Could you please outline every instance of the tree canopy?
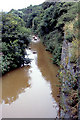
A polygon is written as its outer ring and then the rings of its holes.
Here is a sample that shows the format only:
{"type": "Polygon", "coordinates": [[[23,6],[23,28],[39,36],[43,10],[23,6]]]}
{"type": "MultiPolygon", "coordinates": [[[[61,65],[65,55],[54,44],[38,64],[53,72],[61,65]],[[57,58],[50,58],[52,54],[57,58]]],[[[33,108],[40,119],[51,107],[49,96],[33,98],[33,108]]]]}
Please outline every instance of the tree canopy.
{"type": "Polygon", "coordinates": [[[16,14],[10,13],[6,13],[8,14],[3,13],[2,16],[2,24],[3,22],[2,29],[2,54],[3,52],[2,57],[2,74],[6,73],[8,71],[17,67],[21,66],[21,64],[24,64],[24,55],[25,55],[24,51],[25,49],[28,45],[30,41],[29,35],[30,33],[30,29],[27,29],[25,26],[25,22],[20,17],[15,15],[16,14]]]}

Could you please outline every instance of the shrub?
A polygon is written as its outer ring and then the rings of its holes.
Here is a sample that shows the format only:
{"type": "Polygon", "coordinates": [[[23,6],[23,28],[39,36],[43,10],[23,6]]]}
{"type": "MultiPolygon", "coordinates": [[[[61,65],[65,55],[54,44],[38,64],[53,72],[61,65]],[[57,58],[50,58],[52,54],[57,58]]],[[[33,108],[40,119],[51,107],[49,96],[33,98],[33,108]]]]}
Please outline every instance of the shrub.
{"type": "Polygon", "coordinates": [[[65,39],[70,42],[74,41],[73,40],[74,35],[73,34],[70,30],[66,30],[65,39]]]}

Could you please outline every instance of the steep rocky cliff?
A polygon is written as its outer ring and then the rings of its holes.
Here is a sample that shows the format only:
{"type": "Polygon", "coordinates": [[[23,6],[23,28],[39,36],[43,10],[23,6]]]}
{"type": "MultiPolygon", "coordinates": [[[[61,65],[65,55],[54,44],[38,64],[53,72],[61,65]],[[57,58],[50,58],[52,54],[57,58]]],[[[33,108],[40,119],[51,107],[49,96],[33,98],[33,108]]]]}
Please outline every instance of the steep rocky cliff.
{"type": "Polygon", "coordinates": [[[79,86],[79,58],[78,47],[79,43],[78,39],[74,40],[71,42],[70,42],[65,39],[65,35],[64,38],[62,49],[61,61],[60,70],[60,80],[61,84],[60,99],[61,114],[60,115],[61,118],[73,118],[78,119],[79,117],[79,98],[78,100],[79,94],[79,88],[78,90],[79,86]]]}

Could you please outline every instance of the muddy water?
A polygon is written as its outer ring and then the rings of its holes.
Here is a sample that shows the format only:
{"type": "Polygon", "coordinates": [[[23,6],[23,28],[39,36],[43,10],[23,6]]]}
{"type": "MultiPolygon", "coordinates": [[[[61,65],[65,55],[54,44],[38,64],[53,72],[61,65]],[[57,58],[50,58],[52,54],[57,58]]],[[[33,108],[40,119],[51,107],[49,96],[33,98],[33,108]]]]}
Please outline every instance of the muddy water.
{"type": "MultiPolygon", "coordinates": [[[[57,117],[58,113],[58,108],[59,110],[58,103],[58,97],[57,99],[58,91],[59,91],[57,86],[56,85],[58,84],[58,80],[56,76],[58,68],[57,67],[57,66],[52,64],[51,62],[52,62],[50,58],[52,57],[50,53],[46,51],[45,52],[45,47],[42,45],[40,41],[32,41],[31,46],[30,44],[31,49],[26,49],[28,56],[28,57],[32,59],[32,61],[29,65],[15,70],[10,72],[4,76],[2,78],[2,117],[5,118],[53,118],[57,117]]],[[[27,55],[26,56],[24,57],[27,57],[27,55]]]]}

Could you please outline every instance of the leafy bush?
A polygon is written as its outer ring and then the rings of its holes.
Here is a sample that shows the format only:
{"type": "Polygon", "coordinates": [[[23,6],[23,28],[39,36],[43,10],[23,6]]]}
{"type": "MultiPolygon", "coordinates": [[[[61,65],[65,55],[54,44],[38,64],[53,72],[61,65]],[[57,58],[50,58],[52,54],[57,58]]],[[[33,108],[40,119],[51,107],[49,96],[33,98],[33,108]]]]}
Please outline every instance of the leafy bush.
{"type": "Polygon", "coordinates": [[[78,43],[79,45],[78,40],[74,40],[73,42],[72,40],[72,47],[70,51],[71,56],[70,61],[72,63],[76,63],[79,56],[78,49],[78,43]]]}
{"type": "Polygon", "coordinates": [[[2,57],[2,66],[1,64],[2,70],[2,74],[3,74],[11,70],[12,69],[17,68],[15,67],[20,67],[22,63],[23,65],[24,63],[24,55],[25,55],[24,51],[25,49],[28,45],[30,41],[29,35],[30,33],[30,29],[25,28],[25,24],[23,20],[21,18],[10,13],[6,13],[8,14],[3,14],[2,18],[3,18],[2,20],[3,24],[2,29],[2,54],[3,52],[2,57]]]}
{"type": "MultiPolygon", "coordinates": [[[[69,2],[64,3],[66,2],[60,3],[61,2],[51,3],[47,2],[43,4],[42,5],[42,13],[38,14],[38,16],[35,16],[37,17],[33,19],[34,26],[33,24],[32,28],[34,29],[34,33],[37,33],[42,39],[43,44],[46,46],[46,50],[51,51],[49,52],[53,53],[53,62],[59,65],[61,57],[61,50],[62,42],[64,38],[64,30],[63,28],[66,22],[68,22],[74,20],[77,14],[73,14],[76,13],[77,13],[77,4],[72,2],[68,3],[69,2]]],[[[69,42],[73,42],[72,41],[75,36],[71,31],[67,30],[65,35],[65,39],[69,41],[69,42]]]]}
{"type": "Polygon", "coordinates": [[[73,34],[71,31],[67,30],[66,32],[65,39],[70,42],[74,41],[73,40],[74,35],[73,34]]]}
{"type": "Polygon", "coordinates": [[[77,56],[74,55],[76,54],[73,54],[70,59],[71,64],[72,63],[76,63],[77,61],[77,56]]]}
{"type": "Polygon", "coordinates": [[[60,44],[56,45],[56,46],[53,52],[53,59],[52,57],[53,63],[54,63],[58,65],[60,65],[61,55],[62,50],[62,46],[63,45],[60,44]]]}
{"type": "MultiPolygon", "coordinates": [[[[53,62],[57,64],[61,63],[60,62],[61,56],[61,50],[62,42],[64,38],[64,30],[63,28],[65,24],[66,23],[74,20],[77,14],[78,10],[77,8],[78,4],[77,2],[49,2],[47,1],[40,5],[32,6],[28,6],[30,7],[20,10],[17,11],[19,12],[13,11],[17,16],[22,16],[19,18],[24,18],[22,19],[26,22],[25,26],[30,27],[33,32],[33,33],[38,35],[41,39],[43,43],[46,47],[46,50],[51,51],[49,52],[53,53],[53,62]]],[[[73,42],[72,41],[75,36],[71,31],[67,30],[65,36],[65,40],[66,38],[69,42],[73,42]]],[[[25,33],[24,27],[23,29],[20,25],[21,30],[20,28],[20,31],[18,28],[19,32],[18,35],[20,40],[19,40],[21,44],[21,40],[26,38],[27,37],[26,34],[25,34],[24,35],[22,31],[24,31],[24,33],[25,33]]],[[[8,37],[6,33],[6,42],[8,39],[8,37]]],[[[11,38],[11,33],[10,36],[11,38]]],[[[27,41],[28,43],[28,38],[27,41]]],[[[14,40],[14,37],[13,38],[14,40]]]]}

